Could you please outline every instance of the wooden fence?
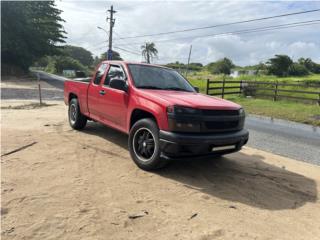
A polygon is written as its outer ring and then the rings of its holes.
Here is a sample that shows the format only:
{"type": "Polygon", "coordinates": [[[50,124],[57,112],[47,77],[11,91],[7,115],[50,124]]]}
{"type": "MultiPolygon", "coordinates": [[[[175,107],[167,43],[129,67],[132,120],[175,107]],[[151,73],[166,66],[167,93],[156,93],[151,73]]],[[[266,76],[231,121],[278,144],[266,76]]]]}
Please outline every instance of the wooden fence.
{"type": "Polygon", "coordinates": [[[310,83],[300,84],[302,83],[285,83],[277,82],[259,81],[243,80],[239,81],[233,80],[228,80],[224,79],[219,81],[211,80],[207,79],[207,84],[206,91],[207,95],[216,96],[220,96],[224,99],[225,95],[234,94],[244,94],[245,96],[264,97],[272,98],[275,101],[282,99],[292,99],[299,100],[307,102],[316,102],[320,106],[320,84],[310,83]]]}

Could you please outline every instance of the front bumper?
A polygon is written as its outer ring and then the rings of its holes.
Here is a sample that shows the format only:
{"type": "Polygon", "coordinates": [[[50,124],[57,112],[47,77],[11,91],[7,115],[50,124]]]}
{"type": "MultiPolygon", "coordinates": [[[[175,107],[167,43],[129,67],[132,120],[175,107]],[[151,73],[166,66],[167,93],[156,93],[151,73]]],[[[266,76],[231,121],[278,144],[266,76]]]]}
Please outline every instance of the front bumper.
{"type": "Polygon", "coordinates": [[[194,133],[179,133],[171,132],[160,130],[159,136],[160,140],[160,148],[162,153],[162,157],[169,159],[176,159],[190,157],[203,157],[212,156],[235,152],[240,150],[242,146],[246,144],[248,140],[249,136],[249,132],[243,128],[242,130],[234,132],[220,133],[209,133],[211,134],[203,133],[196,134],[194,133]],[[225,149],[219,150],[225,146],[232,146],[232,148],[225,149]],[[215,146],[218,150],[215,152],[215,146]]]}

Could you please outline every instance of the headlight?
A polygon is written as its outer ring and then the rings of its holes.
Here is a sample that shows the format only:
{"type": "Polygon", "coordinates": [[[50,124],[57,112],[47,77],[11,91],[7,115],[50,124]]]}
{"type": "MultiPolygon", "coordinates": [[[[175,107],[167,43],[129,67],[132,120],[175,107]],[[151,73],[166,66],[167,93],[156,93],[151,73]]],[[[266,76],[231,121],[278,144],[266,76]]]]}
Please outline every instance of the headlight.
{"type": "Polygon", "coordinates": [[[188,107],[176,106],[170,106],[167,108],[167,112],[170,113],[176,114],[179,115],[188,115],[195,114],[199,114],[202,112],[198,109],[196,109],[188,107]]]}
{"type": "Polygon", "coordinates": [[[169,128],[171,131],[178,132],[200,132],[200,123],[197,116],[201,114],[201,110],[188,107],[178,106],[170,106],[167,108],[169,128]]]}

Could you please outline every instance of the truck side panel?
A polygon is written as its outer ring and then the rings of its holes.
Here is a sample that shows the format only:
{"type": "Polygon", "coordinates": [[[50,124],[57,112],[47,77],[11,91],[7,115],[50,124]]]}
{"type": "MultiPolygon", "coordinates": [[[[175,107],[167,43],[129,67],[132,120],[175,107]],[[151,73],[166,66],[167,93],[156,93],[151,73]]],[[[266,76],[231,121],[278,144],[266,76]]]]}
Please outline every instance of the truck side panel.
{"type": "Polygon", "coordinates": [[[67,81],[65,81],[64,86],[64,100],[67,105],[69,104],[69,99],[71,95],[75,95],[78,99],[80,106],[81,111],[83,115],[89,116],[89,112],[87,102],[87,93],[89,84],[85,82],[67,81]]]}

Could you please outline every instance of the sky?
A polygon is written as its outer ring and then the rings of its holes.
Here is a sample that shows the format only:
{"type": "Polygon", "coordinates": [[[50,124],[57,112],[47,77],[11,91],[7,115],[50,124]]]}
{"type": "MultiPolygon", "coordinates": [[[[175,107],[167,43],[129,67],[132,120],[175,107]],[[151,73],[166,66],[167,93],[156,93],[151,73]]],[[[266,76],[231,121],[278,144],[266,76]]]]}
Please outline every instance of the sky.
{"type": "Polygon", "coordinates": [[[119,52],[123,59],[138,62],[143,60],[141,54],[141,45],[146,42],[154,42],[158,51],[158,58],[154,59],[154,63],[187,62],[190,46],[192,44],[191,62],[198,62],[205,64],[215,61],[224,57],[230,58],[235,64],[240,66],[253,65],[267,60],[277,54],[285,54],[296,60],[301,57],[308,57],[320,63],[320,24],[283,29],[261,32],[256,32],[244,34],[220,34],[223,33],[270,26],[313,20],[320,20],[320,12],[309,13],[266,20],[219,27],[173,34],[147,37],[125,39],[121,38],[208,26],[296,12],[316,9],[320,9],[320,1],[200,1],[151,1],[132,1],[128,0],[108,1],[74,1],[56,0],[56,6],[62,10],[62,17],[65,21],[63,24],[66,31],[66,43],[83,47],[92,52],[95,57],[108,50],[108,33],[98,27],[108,30],[110,24],[106,22],[107,10],[112,5],[116,9],[113,42],[114,50],[119,52]]]}

